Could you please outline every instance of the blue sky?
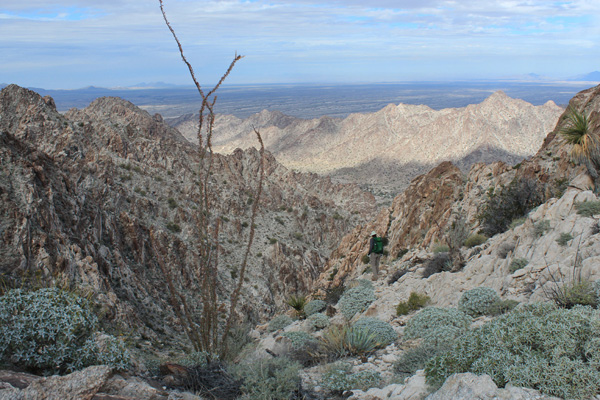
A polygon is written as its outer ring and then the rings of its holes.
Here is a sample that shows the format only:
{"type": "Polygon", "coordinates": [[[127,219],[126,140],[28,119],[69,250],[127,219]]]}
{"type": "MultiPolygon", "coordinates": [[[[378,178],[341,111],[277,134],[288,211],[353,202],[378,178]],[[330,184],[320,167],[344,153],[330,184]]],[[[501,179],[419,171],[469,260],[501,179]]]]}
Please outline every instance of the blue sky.
{"type": "MultiPolygon", "coordinates": [[[[166,12],[201,83],[214,83],[237,52],[245,56],[231,74],[228,83],[310,83],[394,82],[424,80],[492,79],[517,77],[532,73],[555,79],[568,78],[600,69],[600,0],[553,1],[549,0],[511,0],[497,1],[475,0],[329,0],[236,0],[216,1],[194,0],[164,0],[166,12]]],[[[173,39],[162,20],[158,0],[3,0],[0,4],[0,82],[52,89],[94,86],[114,87],[161,81],[176,84],[190,84],[190,79],[173,39]]]]}

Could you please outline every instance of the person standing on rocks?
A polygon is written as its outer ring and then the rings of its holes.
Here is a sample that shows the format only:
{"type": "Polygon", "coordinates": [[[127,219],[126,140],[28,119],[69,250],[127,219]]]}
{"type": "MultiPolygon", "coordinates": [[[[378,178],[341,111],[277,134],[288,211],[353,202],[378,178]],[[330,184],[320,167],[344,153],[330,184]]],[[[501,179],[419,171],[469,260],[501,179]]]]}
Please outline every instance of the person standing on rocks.
{"type": "Polygon", "coordinates": [[[379,267],[381,257],[383,253],[383,242],[381,237],[378,237],[376,232],[372,230],[368,254],[370,258],[370,263],[372,271],[372,280],[374,281],[378,279],[379,267]]]}

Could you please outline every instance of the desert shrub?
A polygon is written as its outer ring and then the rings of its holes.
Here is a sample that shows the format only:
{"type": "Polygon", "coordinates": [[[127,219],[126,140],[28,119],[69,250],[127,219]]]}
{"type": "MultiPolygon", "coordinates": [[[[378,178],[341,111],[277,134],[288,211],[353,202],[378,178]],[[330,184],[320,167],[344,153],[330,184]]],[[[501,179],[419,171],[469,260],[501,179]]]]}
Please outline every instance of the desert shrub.
{"type": "Polygon", "coordinates": [[[528,264],[528,260],[524,258],[516,258],[511,261],[511,262],[509,266],[509,270],[512,274],[518,270],[523,268],[528,264]]]}
{"type": "Polygon", "coordinates": [[[500,246],[499,247],[497,251],[497,255],[502,259],[506,259],[509,253],[513,251],[515,248],[515,243],[510,242],[508,243],[504,243],[500,246]]]}
{"type": "Polygon", "coordinates": [[[365,329],[356,329],[345,324],[344,326],[332,326],[321,336],[318,350],[324,359],[333,360],[352,355],[357,356],[361,356],[369,354],[377,349],[379,343],[375,334],[371,333],[365,329]]]}
{"type": "Polygon", "coordinates": [[[426,342],[416,347],[407,349],[401,354],[396,362],[394,362],[393,369],[395,374],[401,378],[405,378],[414,375],[417,370],[424,369],[428,361],[440,354],[448,348],[433,345],[430,343],[426,342]]]}
{"type": "Polygon", "coordinates": [[[345,291],[346,289],[344,285],[340,285],[338,286],[337,286],[326,289],[325,301],[328,304],[334,305],[338,303],[341,297],[345,291]]]}
{"type": "Polygon", "coordinates": [[[433,255],[433,257],[424,263],[424,269],[422,273],[422,278],[427,278],[434,274],[445,271],[452,271],[452,261],[450,257],[449,253],[438,253],[433,255]]]}
{"type": "Polygon", "coordinates": [[[457,309],[453,308],[426,307],[409,320],[404,331],[404,337],[407,339],[413,339],[422,338],[426,342],[436,345],[445,345],[452,342],[458,337],[468,330],[471,320],[467,315],[457,309]]]}
{"type": "Polygon", "coordinates": [[[565,232],[561,233],[559,237],[556,241],[560,246],[566,246],[570,240],[571,241],[573,238],[573,236],[569,233],[563,233],[565,232]]]}
{"type": "Polygon", "coordinates": [[[311,315],[322,311],[326,308],[327,304],[325,301],[316,299],[318,300],[313,300],[307,303],[303,308],[304,312],[307,316],[311,316],[311,315]]]}
{"type": "Polygon", "coordinates": [[[390,276],[390,277],[387,282],[389,286],[397,281],[408,272],[408,269],[406,268],[402,268],[394,271],[390,276]]]}
{"type": "Polygon", "coordinates": [[[361,262],[362,260],[363,264],[369,264],[370,260],[370,257],[366,254],[361,257],[361,262]]]}
{"type": "Polygon", "coordinates": [[[442,253],[449,252],[449,246],[445,245],[436,245],[432,250],[433,253],[442,253]]]}
{"type": "Polygon", "coordinates": [[[320,313],[317,313],[310,315],[307,319],[309,326],[314,330],[320,330],[325,328],[329,326],[330,322],[328,317],[324,314],[320,313]]]}
{"type": "Polygon", "coordinates": [[[487,236],[477,233],[479,234],[473,234],[468,237],[465,241],[464,245],[468,248],[471,248],[482,244],[486,242],[488,238],[487,236]]]}
{"type": "Polygon", "coordinates": [[[447,377],[454,373],[472,372],[476,374],[488,374],[500,388],[508,384],[536,389],[545,394],[571,399],[587,399],[600,391],[600,372],[598,368],[600,357],[600,331],[596,328],[600,322],[599,314],[589,307],[577,306],[569,310],[561,309],[550,303],[538,303],[518,307],[510,313],[501,316],[459,338],[449,351],[428,362],[425,370],[428,383],[435,385],[441,385],[447,377]]]}
{"type": "Polygon", "coordinates": [[[592,217],[600,213],[600,201],[587,201],[585,202],[574,202],[574,206],[576,209],[578,214],[587,217],[592,217]]]}
{"type": "Polygon", "coordinates": [[[178,207],[178,205],[175,199],[171,197],[167,200],[169,208],[174,209],[178,207]]]}
{"type": "Polygon", "coordinates": [[[488,198],[483,207],[478,217],[481,223],[482,229],[484,234],[490,237],[507,230],[512,221],[519,217],[523,217],[532,209],[542,203],[543,199],[542,189],[537,181],[532,179],[521,178],[513,180],[508,186],[501,189],[499,193],[488,193],[488,198]]]}
{"type": "Polygon", "coordinates": [[[242,390],[245,396],[254,400],[288,400],[291,396],[298,388],[300,384],[300,380],[299,373],[301,366],[298,362],[293,361],[286,357],[281,356],[272,359],[255,361],[251,363],[243,363],[235,365],[232,369],[233,376],[242,381],[242,390]]]}
{"type": "Polygon", "coordinates": [[[276,316],[270,321],[267,329],[269,332],[273,332],[284,328],[292,323],[292,319],[287,315],[280,315],[276,316]]]}
{"type": "Polygon", "coordinates": [[[397,259],[399,259],[403,257],[404,255],[408,253],[409,249],[405,248],[403,248],[399,250],[396,256],[397,259]]]}
{"type": "Polygon", "coordinates": [[[91,365],[104,364],[120,369],[126,369],[129,365],[129,353],[121,341],[109,335],[97,334],[98,320],[87,300],[71,292],[55,288],[46,288],[29,292],[19,289],[10,290],[0,297],[0,359],[35,372],[56,373],[72,372],[91,365]]]}
{"type": "Polygon", "coordinates": [[[375,294],[373,288],[366,285],[359,285],[347,290],[341,297],[338,303],[339,308],[345,318],[349,320],[356,314],[365,311],[372,302],[376,300],[375,294]]]}
{"type": "Polygon", "coordinates": [[[166,224],[166,228],[170,231],[174,233],[180,233],[182,230],[179,224],[173,222],[169,222],[166,224]]]}
{"type": "Polygon", "coordinates": [[[513,229],[525,223],[527,219],[526,217],[519,217],[521,218],[517,218],[512,221],[511,222],[509,226],[510,229],[513,229]]]}
{"type": "Polygon", "coordinates": [[[343,362],[336,362],[328,367],[321,380],[321,385],[325,388],[333,392],[340,393],[351,390],[366,390],[370,388],[375,387],[381,382],[381,376],[377,371],[365,370],[354,373],[351,372],[351,365],[343,362]]]}
{"type": "Polygon", "coordinates": [[[292,348],[296,350],[304,348],[307,344],[311,342],[315,342],[317,340],[313,336],[306,332],[298,331],[292,332],[284,332],[281,336],[288,338],[291,342],[292,348]]]}
{"type": "Polygon", "coordinates": [[[297,296],[292,294],[286,302],[286,304],[293,308],[295,310],[296,316],[300,318],[304,318],[305,317],[304,306],[306,305],[307,301],[306,296],[300,295],[297,296]]]}
{"type": "Polygon", "coordinates": [[[500,298],[496,291],[487,287],[478,287],[464,292],[459,300],[458,306],[459,310],[472,317],[477,317],[488,313],[492,305],[500,300],[500,298]]]}
{"type": "Polygon", "coordinates": [[[205,365],[198,365],[187,368],[187,374],[182,385],[186,390],[191,391],[210,398],[216,398],[220,400],[232,400],[236,399],[242,394],[241,385],[241,381],[234,378],[221,362],[212,362],[205,365]]]}
{"type": "Polygon", "coordinates": [[[490,306],[488,310],[487,315],[493,316],[497,316],[511,311],[520,303],[515,300],[506,299],[508,300],[501,300],[497,301],[490,306]]]}
{"type": "Polygon", "coordinates": [[[598,299],[595,286],[591,281],[581,278],[575,277],[571,280],[566,282],[560,282],[554,281],[554,287],[548,289],[544,289],[546,297],[557,305],[558,307],[570,309],[577,305],[587,305],[592,307],[596,307],[598,303],[598,299]]]}
{"type": "MultiPolygon", "coordinates": [[[[243,350],[254,342],[254,339],[250,336],[251,324],[240,324],[238,325],[234,325],[225,339],[227,342],[227,352],[221,354],[220,357],[222,361],[231,361],[237,358],[243,350]]],[[[211,359],[215,359],[214,355],[211,359]]]]}
{"type": "Polygon", "coordinates": [[[550,230],[550,221],[548,220],[543,220],[534,224],[534,235],[535,237],[539,237],[543,236],[546,232],[550,230]]]}
{"type": "Polygon", "coordinates": [[[364,317],[359,319],[351,326],[355,329],[365,330],[369,333],[374,335],[380,347],[384,347],[392,343],[397,339],[398,335],[389,323],[380,320],[376,318],[370,317],[364,317]]]}
{"type": "Polygon", "coordinates": [[[415,292],[411,292],[408,300],[403,302],[399,303],[396,308],[396,313],[398,316],[405,315],[424,307],[430,300],[429,296],[419,294],[415,292]]]}

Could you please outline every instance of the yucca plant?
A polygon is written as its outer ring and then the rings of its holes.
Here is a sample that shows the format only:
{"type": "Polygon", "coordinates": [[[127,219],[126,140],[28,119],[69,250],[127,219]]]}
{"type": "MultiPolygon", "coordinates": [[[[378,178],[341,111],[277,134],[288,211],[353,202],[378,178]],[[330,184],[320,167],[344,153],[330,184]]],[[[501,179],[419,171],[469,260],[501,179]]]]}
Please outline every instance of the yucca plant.
{"type": "Polygon", "coordinates": [[[307,300],[306,296],[300,295],[291,295],[289,299],[288,299],[286,303],[295,310],[297,317],[301,319],[305,318],[304,306],[307,304],[307,300]]]}
{"type": "Polygon", "coordinates": [[[341,326],[332,326],[324,333],[319,342],[319,351],[324,359],[337,359],[351,355],[360,356],[365,356],[377,349],[379,342],[376,335],[365,329],[356,328],[346,325],[341,326]]]}
{"type": "Polygon", "coordinates": [[[584,164],[593,180],[595,187],[598,176],[598,167],[600,164],[600,136],[591,130],[589,117],[583,112],[579,112],[573,107],[569,105],[568,113],[566,117],[567,120],[564,126],[559,132],[566,142],[572,146],[570,153],[573,161],[584,164]]]}

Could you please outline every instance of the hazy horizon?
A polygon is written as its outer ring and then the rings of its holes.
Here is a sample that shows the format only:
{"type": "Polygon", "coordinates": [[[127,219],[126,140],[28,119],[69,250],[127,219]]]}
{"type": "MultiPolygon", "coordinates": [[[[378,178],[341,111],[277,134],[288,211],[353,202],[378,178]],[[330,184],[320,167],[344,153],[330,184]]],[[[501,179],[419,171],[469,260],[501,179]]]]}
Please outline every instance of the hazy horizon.
{"type": "MultiPolygon", "coordinates": [[[[534,105],[541,105],[550,100],[563,107],[577,92],[594,86],[589,82],[565,82],[561,83],[498,81],[472,81],[468,82],[420,82],[373,84],[284,84],[224,85],[219,91],[215,111],[220,114],[231,114],[241,118],[246,118],[263,110],[278,111],[294,117],[308,119],[326,116],[343,118],[352,113],[376,112],[389,104],[400,104],[425,105],[433,109],[456,108],[479,103],[498,90],[505,92],[509,97],[526,101],[534,105]]],[[[187,86],[153,89],[123,89],[94,88],[71,90],[53,90],[35,89],[39,94],[53,97],[59,111],[64,112],[73,107],[81,109],[87,106],[98,97],[111,96],[120,97],[151,113],[161,113],[166,119],[197,112],[200,106],[200,98],[195,88],[187,86]]]]}

